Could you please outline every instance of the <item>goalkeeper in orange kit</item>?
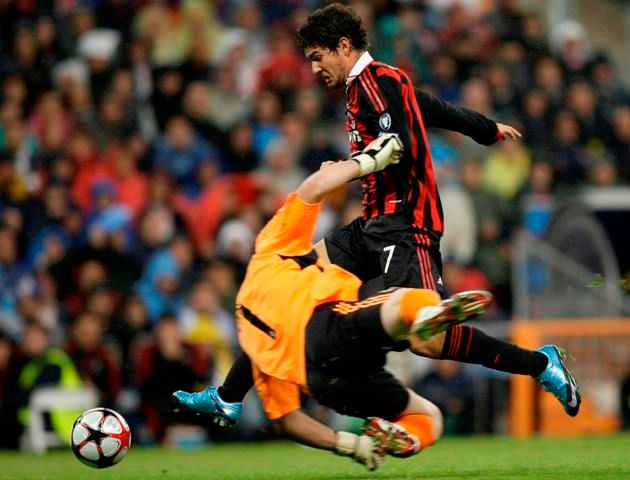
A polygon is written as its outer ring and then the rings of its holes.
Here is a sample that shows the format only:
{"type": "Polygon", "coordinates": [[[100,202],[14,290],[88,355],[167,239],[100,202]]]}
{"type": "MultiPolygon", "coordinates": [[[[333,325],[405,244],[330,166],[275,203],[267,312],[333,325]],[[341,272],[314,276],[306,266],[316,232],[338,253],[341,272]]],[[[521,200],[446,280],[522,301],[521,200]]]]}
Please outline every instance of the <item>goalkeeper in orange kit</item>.
{"type": "MultiPolygon", "coordinates": [[[[442,433],[442,415],[435,405],[407,388],[385,369],[383,353],[405,338],[412,344],[483,313],[490,302],[488,292],[466,292],[442,301],[437,293],[429,289],[393,288],[358,302],[358,293],[361,282],[355,275],[334,264],[321,262],[315,253],[311,241],[324,195],[351,180],[382,169],[400,159],[402,144],[396,135],[386,134],[371,142],[361,153],[322,169],[308,177],[260,232],[244,281],[237,296],[237,318],[240,344],[251,360],[256,388],[268,417],[276,422],[286,434],[300,443],[349,456],[374,470],[386,454],[407,458],[434,443],[442,433]],[[368,419],[361,435],[344,432],[336,432],[300,411],[300,393],[312,396],[322,404],[341,413],[368,419]]],[[[180,391],[173,394],[179,403],[196,411],[198,395],[180,391]]]]}

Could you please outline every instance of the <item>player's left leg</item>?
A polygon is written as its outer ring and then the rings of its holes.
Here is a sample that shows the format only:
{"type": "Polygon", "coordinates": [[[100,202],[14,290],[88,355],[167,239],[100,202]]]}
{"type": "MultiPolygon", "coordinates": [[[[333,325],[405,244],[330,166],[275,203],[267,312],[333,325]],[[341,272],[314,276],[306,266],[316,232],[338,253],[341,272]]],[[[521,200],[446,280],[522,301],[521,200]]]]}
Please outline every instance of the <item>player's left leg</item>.
{"type": "Polygon", "coordinates": [[[411,333],[408,338],[411,352],[427,357],[453,360],[466,363],[480,364],[496,370],[517,374],[529,375],[538,381],[543,388],[557,398],[568,415],[575,416],[579,411],[581,400],[579,389],[573,376],[564,363],[565,357],[564,351],[554,345],[544,346],[537,350],[528,350],[488,335],[474,327],[458,324],[481,313],[488,307],[490,298],[486,292],[463,292],[439,303],[430,304],[431,292],[423,289],[398,289],[382,307],[382,321],[384,330],[395,340],[403,338],[405,326],[412,322],[411,333]],[[418,334],[427,323],[431,326],[427,331],[438,332],[427,341],[418,334]]]}
{"type": "Polygon", "coordinates": [[[172,394],[175,410],[186,409],[210,417],[214,423],[224,427],[234,426],[240,417],[243,405],[243,399],[254,383],[250,359],[244,352],[240,352],[230,369],[224,383],[218,388],[211,385],[200,392],[187,392],[179,390],[172,394]]]}

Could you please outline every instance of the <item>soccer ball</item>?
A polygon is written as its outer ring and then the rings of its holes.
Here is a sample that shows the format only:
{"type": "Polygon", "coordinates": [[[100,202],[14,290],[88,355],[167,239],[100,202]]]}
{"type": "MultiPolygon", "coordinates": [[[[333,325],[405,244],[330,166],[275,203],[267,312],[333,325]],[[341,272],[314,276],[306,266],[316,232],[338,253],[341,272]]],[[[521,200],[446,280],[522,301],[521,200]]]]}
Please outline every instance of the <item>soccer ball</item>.
{"type": "Polygon", "coordinates": [[[131,442],[131,434],[128,424],[120,414],[113,410],[106,408],[94,408],[85,412],[74,422],[71,441],[73,453],[82,463],[95,468],[104,468],[112,466],[118,463],[127,455],[131,442]]]}

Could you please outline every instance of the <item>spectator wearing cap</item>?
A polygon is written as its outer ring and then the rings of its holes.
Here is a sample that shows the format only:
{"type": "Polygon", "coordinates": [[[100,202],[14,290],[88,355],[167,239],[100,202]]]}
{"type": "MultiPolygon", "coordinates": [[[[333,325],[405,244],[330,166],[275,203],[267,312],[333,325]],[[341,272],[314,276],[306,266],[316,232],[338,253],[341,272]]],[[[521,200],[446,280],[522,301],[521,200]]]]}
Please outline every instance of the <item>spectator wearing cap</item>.
{"type": "Polygon", "coordinates": [[[107,92],[112,79],[116,52],[120,43],[120,33],[114,29],[97,28],[93,28],[81,34],[78,39],[78,52],[85,60],[88,66],[89,78],[89,84],[91,95],[98,105],[102,96],[107,92]]]}

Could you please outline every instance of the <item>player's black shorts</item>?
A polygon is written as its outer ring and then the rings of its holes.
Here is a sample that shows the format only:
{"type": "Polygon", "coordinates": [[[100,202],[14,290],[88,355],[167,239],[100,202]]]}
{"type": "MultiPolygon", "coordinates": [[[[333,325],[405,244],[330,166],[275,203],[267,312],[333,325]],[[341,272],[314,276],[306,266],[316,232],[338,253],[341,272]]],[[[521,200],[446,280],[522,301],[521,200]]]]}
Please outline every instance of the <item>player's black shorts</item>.
{"type": "Polygon", "coordinates": [[[357,302],[336,302],[323,305],[316,310],[306,329],[306,344],[307,382],[311,394],[319,403],[345,415],[360,417],[376,416],[391,420],[396,419],[405,408],[408,401],[408,393],[405,387],[390,373],[384,369],[387,354],[395,345],[382,328],[380,320],[380,306],[390,294],[385,293],[357,302]]]}
{"type": "Polygon", "coordinates": [[[395,286],[433,289],[443,295],[442,266],[439,244],[440,237],[435,233],[420,229],[411,224],[403,213],[390,215],[385,215],[366,220],[358,218],[349,224],[333,231],[324,239],[330,261],[351,272],[365,282],[381,276],[383,281],[378,290],[395,286]]]}

